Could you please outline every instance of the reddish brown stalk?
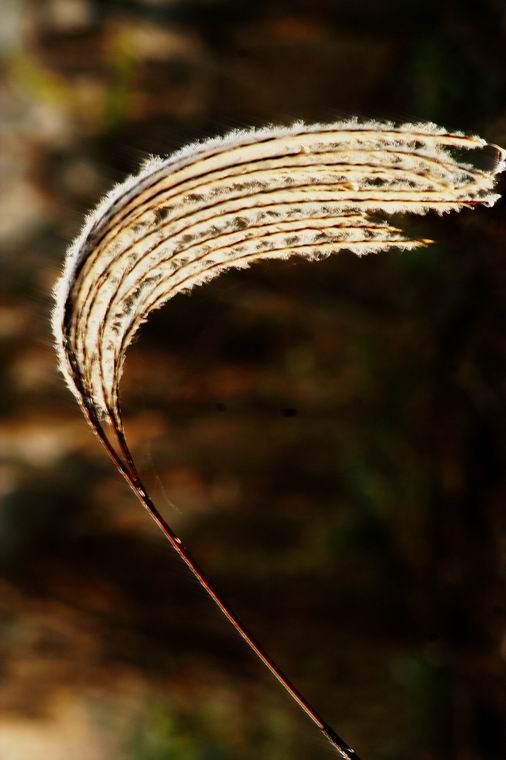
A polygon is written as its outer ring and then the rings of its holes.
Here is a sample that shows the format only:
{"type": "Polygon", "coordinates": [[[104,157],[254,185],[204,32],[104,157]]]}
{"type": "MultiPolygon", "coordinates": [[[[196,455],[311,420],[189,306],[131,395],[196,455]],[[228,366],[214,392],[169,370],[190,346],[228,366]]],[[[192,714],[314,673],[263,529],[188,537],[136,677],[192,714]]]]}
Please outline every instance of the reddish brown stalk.
{"type": "Polygon", "coordinates": [[[344,760],[361,760],[357,754],[335,731],[322,717],[284,673],[251,633],[228,604],[212,582],[192,556],[187,548],[161,515],[149,496],[141,480],[127,444],[121,424],[114,427],[114,433],[124,459],[117,452],[100,424],[93,425],[113,462],[150,516],[170,544],[236,631],[292,698],[320,730],[325,737],[344,760]]]}

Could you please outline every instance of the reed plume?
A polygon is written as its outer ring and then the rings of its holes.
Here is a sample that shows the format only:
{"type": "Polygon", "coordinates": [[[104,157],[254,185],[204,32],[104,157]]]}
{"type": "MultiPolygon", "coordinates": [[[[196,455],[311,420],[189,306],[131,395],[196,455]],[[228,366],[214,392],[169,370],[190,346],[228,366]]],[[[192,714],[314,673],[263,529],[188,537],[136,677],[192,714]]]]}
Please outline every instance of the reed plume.
{"type": "Polygon", "coordinates": [[[127,348],[149,314],[177,294],[207,282],[229,268],[245,268],[259,260],[300,256],[316,260],[345,249],[360,255],[392,249],[412,249],[429,244],[429,239],[409,239],[401,230],[377,219],[376,214],[443,212],[494,204],[499,196],[492,192],[496,176],[504,167],[504,152],[496,146],[496,160],[488,171],[461,160],[462,154],[488,145],[480,137],[448,132],[432,124],[394,124],[354,121],[241,131],[192,145],[167,158],[153,157],[136,174],[114,188],[88,217],[81,232],[67,252],[64,270],[55,288],[53,326],[61,371],[88,421],[125,479],[176,551],[242,637],[319,728],[343,759],[359,758],[286,677],[233,612],[157,510],[145,488],[127,444],[118,392],[127,348]]]}

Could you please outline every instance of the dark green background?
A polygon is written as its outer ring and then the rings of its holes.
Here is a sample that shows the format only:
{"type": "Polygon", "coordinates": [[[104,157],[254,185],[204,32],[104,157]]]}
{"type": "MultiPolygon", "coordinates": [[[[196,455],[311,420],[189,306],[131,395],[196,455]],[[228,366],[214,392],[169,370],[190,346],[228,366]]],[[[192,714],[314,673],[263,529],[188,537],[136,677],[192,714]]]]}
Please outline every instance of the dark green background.
{"type": "MultiPolygon", "coordinates": [[[[504,609],[505,241],[504,202],[491,209],[398,220],[408,231],[438,241],[427,250],[357,258],[347,253],[320,263],[267,263],[246,272],[231,272],[189,296],[179,296],[147,324],[129,355],[123,386],[128,431],[138,460],[162,510],[247,623],[300,687],[366,760],[502,760],[506,755],[504,716],[505,613],[504,609]]],[[[506,5],[500,0],[473,2],[188,1],[158,2],[63,0],[25,3],[8,0],[0,7],[0,139],[1,143],[0,272],[0,729],[25,719],[36,730],[77,704],[85,731],[72,760],[309,760],[333,756],[332,751],[248,652],[165,545],[107,460],[55,370],[49,325],[50,293],[68,243],[99,196],[150,153],[166,153],[194,139],[244,126],[357,116],[432,121],[506,145],[506,5]]],[[[56,731],[51,756],[71,752],[65,733],[56,731]]],[[[3,749],[6,760],[25,758],[15,742],[3,749]]]]}

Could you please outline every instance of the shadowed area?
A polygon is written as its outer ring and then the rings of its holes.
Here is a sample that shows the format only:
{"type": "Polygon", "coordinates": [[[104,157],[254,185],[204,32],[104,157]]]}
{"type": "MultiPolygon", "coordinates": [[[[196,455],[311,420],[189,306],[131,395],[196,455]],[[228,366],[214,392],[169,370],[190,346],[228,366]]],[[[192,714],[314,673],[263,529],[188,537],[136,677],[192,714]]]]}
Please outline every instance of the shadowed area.
{"type": "MultiPolygon", "coordinates": [[[[152,153],[165,155],[196,139],[266,123],[319,122],[358,117],[441,123],[505,146],[504,10],[491,0],[469,9],[464,4],[296,2],[16,2],[9,0],[0,7],[1,116],[0,261],[0,755],[7,760],[167,760],[237,760],[333,757],[330,749],[254,661],[162,541],[91,435],[56,369],[49,322],[50,294],[68,244],[99,197],[152,153]]],[[[411,238],[438,241],[426,249],[358,258],[348,253],[315,264],[298,260],[261,262],[249,271],[232,271],[153,314],[130,349],[121,391],[126,431],[140,470],[162,511],[255,633],[365,760],[501,760],[504,756],[504,594],[501,549],[504,542],[504,200],[493,208],[391,221],[411,238]]],[[[491,171],[495,156],[475,150],[479,170],[491,171]]]]}

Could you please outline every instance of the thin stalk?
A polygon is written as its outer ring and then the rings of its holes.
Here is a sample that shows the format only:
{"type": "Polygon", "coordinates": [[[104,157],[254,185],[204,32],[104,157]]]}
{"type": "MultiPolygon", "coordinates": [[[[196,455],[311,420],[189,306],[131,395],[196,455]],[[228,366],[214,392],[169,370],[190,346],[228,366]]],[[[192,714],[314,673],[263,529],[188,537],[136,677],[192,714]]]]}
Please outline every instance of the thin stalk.
{"type": "Polygon", "coordinates": [[[114,432],[125,461],[120,456],[100,425],[95,428],[110,457],[148,513],[175,551],[244,641],[310,719],[319,729],[334,748],[344,760],[361,760],[357,754],[322,717],[284,673],[242,622],[192,556],[179,537],[168,524],[155,506],[143,485],[127,444],[121,425],[114,426],[114,432]]]}

